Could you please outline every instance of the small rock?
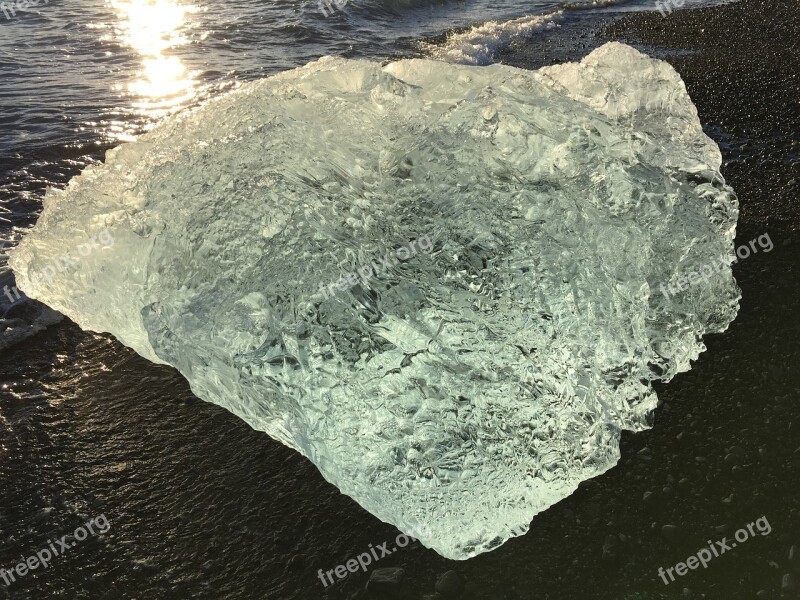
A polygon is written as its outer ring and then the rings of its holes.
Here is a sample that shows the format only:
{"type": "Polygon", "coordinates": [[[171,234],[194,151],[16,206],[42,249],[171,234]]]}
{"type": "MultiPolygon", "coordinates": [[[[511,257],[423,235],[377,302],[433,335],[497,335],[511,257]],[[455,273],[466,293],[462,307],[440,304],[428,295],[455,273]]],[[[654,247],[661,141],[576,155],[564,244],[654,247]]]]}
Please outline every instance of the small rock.
{"type": "Polygon", "coordinates": [[[476,584],[472,581],[466,581],[464,588],[464,595],[468,598],[478,598],[478,589],[476,584]]]}
{"type": "Polygon", "coordinates": [[[461,577],[454,571],[450,570],[441,575],[437,581],[435,588],[437,592],[446,598],[453,598],[458,596],[463,589],[464,583],[461,577]]]}
{"type": "Polygon", "coordinates": [[[789,574],[785,574],[782,579],[782,583],[781,588],[784,593],[789,593],[794,591],[796,586],[795,585],[794,578],[789,574]]]}
{"type": "Polygon", "coordinates": [[[608,562],[615,562],[618,556],[616,548],[610,546],[604,545],[602,551],[602,555],[601,557],[603,561],[608,562]]]}
{"type": "Polygon", "coordinates": [[[724,461],[729,464],[734,465],[738,464],[737,458],[734,454],[730,453],[724,457],[724,461]]]}
{"type": "Polygon", "coordinates": [[[618,548],[619,542],[618,537],[612,534],[606,535],[602,549],[602,559],[607,562],[614,562],[618,557],[618,548]]]}
{"type": "Polygon", "coordinates": [[[661,530],[662,536],[666,539],[671,542],[675,540],[677,536],[678,530],[677,526],[669,524],[662,526],[661,530]]]}
{"type": "Polygon", "coordinates": [[[601,507],[598,503],[590,502],[586,504],[585,509],[586,514],[591,518],[596,518],[600,515],[601,511],[601,507]]]}
{"type": "Polygon", "coordinates": [[[377,593],[375,594],[392,593],[396,592],[403,578],[405,573],[403,568],[381,568],[373,570],[367,585],[367,591],[377,593]]]}
{"type": "Polygon", "coordinates": [[[305,560],[303,556],[299,554],[293,556],[289,559],[287,567],[289,571],[295,572],[303,569],[305,565],[305,560]]]}

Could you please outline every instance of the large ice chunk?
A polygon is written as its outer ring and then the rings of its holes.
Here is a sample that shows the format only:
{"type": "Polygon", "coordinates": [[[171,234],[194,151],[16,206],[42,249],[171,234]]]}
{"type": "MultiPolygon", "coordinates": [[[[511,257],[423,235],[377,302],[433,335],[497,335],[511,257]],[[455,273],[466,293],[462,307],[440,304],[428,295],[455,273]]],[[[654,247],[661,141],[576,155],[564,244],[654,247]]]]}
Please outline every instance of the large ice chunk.
{"type": "Polygon", "coordinates": [[[85,329],[109,332],[145,357],[179,368],[199,397],[220,405],[311,459],[329,481],[376,515],[450,558],[465,559],[527,531],[532,518],[617,462],[619,431],[645,429],[657,401],[649,383],[685,371],[704,348],[701,335],[724,330],[737,312],[739,293],[724,258],[731,258],[738,202],[720,175],[720,151],[704,133],[681,79],[669,65],[614,42],[594,51],[581,62],[528,71],[502,66],[472,67],[416,59],[388,64],[328,58],[242,87],[109,153],[105,164],[88,169],[63,192],[50,191],[40,220],[10,258],[21,290],[69,316],[85,329]]]}

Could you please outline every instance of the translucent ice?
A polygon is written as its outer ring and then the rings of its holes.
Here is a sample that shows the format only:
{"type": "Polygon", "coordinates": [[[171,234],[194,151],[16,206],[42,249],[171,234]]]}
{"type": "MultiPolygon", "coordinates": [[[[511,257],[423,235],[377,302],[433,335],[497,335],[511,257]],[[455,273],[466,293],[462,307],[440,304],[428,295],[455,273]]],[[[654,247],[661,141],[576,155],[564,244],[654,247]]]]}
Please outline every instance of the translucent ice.
{"type": "Polygon", "coordinates": [[[198,397],[214,402],[310,458],[328,480],[376,515],[450,558],[463,559],[488,550],[526,531],[532,518],[617,462],[619,431],[646,429],[657,400],[650,383],[685,370],[704,348],[701,335],[724,330],[736,314],[739,293],[728,266],[696,281],[683,277],[732,254],[738,202],[719,174],[720,152],[703,131],[682,81],[670,66],[615,42],[590,53],[582,62],[529,71],[498,65],[480,68],[420,60],[381,64],[329,58],[250,84],[108,153],[106,164],[88,169],[62,192],[49,192],[41,219],[11,257],[20,290],[58,309],[88,330],[109,332],[147,358],[179,368],[198,397]],[[94,238],[91,253],[76,250],[94,238]],[[114,244],[97,243],[104,231],[114,244]]]}

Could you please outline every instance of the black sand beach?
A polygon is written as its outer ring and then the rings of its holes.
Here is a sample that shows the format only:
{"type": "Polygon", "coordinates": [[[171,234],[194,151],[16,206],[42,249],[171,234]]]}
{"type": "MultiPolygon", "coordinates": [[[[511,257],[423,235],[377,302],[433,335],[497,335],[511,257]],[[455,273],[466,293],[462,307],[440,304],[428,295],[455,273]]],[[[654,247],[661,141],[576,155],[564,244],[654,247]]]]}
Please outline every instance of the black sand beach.
{"type": "Polygon", "coordinates": [[[528,534],[466,562],[449,561],[415,543],[381,560],[369,574],[357,573],[324,588],[316,573],[344,563],[373,545],[396,539],[397,529],[379,521],[324,481],[311,463],[218,407],[194,399],[184,380],[172,369],[154,366],[115,342],[91,339],[67,321],[37,336],[37,348],[25,344],[0,359],[2,379],[24,395],[52,394],[47,406],[7,405],[3,418],[23,417],[23,424],[0,440],[0,548],[0,567],[21,559],[6,549],[38,548],[47,535],[59,537],[102,510],[112,524],[109,534],[64,557],[48,571],[28,577],[9,589],[0,584],[0,599],[206,598],[291,600],[344,599],[603,600],[800,598],[800,374],[800,318],[797,313],[800,265],[800,2],[747,0],[722,7],[677,11],[665,17],[656,12],[598,21],[597,15],[580,15],[503,53],[503,63],[528,68],[576,59],[608,40],[620,40],[671,63],[682,76],[707,132],[723,149],[723,174],[738,193],[741,207],[736,246],[768,233],[775,248],[754,254],[733,268],[743,294],[739,316],[727,332],[705,339],[708,349],[690,371],[657,388],[661,401],[652,430],[623,436],[620,464],[603,476],[583,483],[576,493],[535,518],[528,534]],[[764,516],[772,528],[666,585],[657,573],[764,516]],[[379,568],[404,568],[401,583],[366,587],[379,568]],[[452,569],[451,584],[435,591],[438,578],[452,569]],[[43,517],[41,507],[54,505],[59,510],[43,517]],[[67,360],[64,348],[80,358],[67,360]]]}

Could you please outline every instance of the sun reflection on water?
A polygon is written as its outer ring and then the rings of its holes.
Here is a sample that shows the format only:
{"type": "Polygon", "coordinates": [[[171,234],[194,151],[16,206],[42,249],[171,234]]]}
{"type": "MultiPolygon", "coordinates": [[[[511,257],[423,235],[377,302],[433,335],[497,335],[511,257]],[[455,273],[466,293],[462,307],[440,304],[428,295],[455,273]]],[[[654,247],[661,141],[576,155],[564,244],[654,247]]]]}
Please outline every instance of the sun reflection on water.
{"type": "MultiPolygon", "coordinates": [[[[135,95],[133,106],[139,114],[153,123],[162,117],[178,110],[193,100],[198,92],[196,74],[189,71],[178,56],[170,55],[171,51],[190,42],[186,32],[192,27],[188,16],[199,11],[196,6],[184,4],[174,0],[108,0],[109,4],[119,18],[113,25],[112,40],[132,48],[141,59],[141,69],[137,72],[136,79],[120,87],[135,95]]],[[[116,134],[117,139],[124,139],[130,136],[116,134]]]]}

